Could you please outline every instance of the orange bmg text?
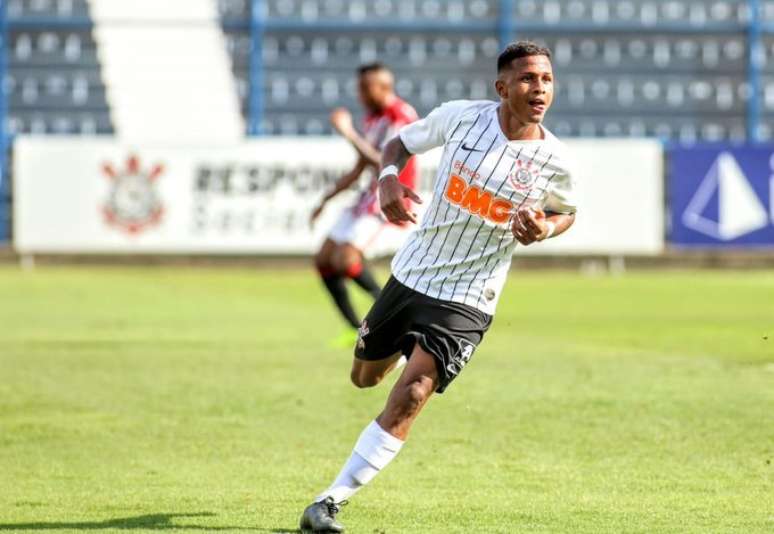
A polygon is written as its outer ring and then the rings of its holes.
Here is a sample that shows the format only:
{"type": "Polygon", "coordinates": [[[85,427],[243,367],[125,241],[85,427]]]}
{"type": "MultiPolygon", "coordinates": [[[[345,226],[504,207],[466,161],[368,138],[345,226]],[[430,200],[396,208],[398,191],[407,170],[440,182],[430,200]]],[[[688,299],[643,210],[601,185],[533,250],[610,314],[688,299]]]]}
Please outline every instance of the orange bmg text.
{"type": "Polygon", "coordinates": [[[498,224],[505,223],[509,218],[513,205],[511,201],[494,196],[490,192],[485,191],[474,185],[470,185],[458,175],[452,174],[446,187],[445,196],[451,203],[472,214],[489,220],[498,224]]]}

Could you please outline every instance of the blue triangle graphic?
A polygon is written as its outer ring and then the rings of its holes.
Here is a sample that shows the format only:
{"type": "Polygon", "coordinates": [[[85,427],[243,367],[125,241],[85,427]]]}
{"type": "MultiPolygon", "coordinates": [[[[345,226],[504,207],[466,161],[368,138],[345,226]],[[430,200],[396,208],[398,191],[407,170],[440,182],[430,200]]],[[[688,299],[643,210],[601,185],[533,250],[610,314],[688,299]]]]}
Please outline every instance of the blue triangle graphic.
{"type": "Polygon", "coordinates": [[[720,222],[720,188],[716,186],[713,190],[711,195],[708,199],[705,206],[703,208],[699,213],[700,216],[708,220],[716,222],[720,222]]]}

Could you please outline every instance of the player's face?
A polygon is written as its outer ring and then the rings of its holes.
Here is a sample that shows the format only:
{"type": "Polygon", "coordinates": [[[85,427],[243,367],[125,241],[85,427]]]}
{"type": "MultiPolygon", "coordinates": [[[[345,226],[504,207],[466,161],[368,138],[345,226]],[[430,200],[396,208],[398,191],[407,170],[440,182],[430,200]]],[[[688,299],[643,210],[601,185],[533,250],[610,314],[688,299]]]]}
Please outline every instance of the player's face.
{"type": "Polygon", "coordinates": [[[510,69],[505,70],[500,74],[496,83],[496,89],[503,103],[508,106],[510,113],[524,123],[539,123],[543,121],[545,114],[553,102],[554,88],[552,66],[549,58],[542,55],[514,59],[510,69]]]}
{"type": "Polygon", "coordinates": [[[385,97],[385,93],[388,89],[378,75],[378,73],[373,71],[360,76],[358,89],[360,101],[364,107],[370,111],[379,111],[382,103],[385,97]]]}

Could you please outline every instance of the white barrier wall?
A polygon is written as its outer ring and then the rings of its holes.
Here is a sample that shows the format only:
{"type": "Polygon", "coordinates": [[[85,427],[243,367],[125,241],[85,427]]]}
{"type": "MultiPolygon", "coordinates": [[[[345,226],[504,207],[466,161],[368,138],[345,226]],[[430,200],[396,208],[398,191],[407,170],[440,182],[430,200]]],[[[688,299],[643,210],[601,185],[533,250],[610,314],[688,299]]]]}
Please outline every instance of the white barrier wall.
{"type": "MultiPolygon", "coordinates": [[[[308,216],[325,190],[354,162],[354,153],[342,140],[327,138],[271,138],[247,141],[228,148],[144,146],[127,146],[110,139],[20,137],[14,145],[14,245],[20,253],[132,253],[309,254],[317,248],[342,207],[352,201],[354,192],[332,202],[312,230],[308,216]]],[[[546,254],[657,254],[663,250],[663,160],[661,145],[652,141],[596,140],[568,142],[577,162],[582,202],[576,225],[565,235],[531,247],[517,249],[517,253],[546,254]]],[[[423,196],[428,197],[438,152],[422,157],[423,196]]],[[[377,252],[391,254],[401,243],[382,241],[377,252]]]]}
{"type": "Polygon", "coordinates": [[[575,223],[566,234],[540,243],[518,249],[516,253],[545,254],[561,253],[654,255],[663,252],[665,237],[664,161],[663,148],[660,142],[649,140],[590,140],[568,141],[576,164],[580,197],[580,205],[575,223]]]}

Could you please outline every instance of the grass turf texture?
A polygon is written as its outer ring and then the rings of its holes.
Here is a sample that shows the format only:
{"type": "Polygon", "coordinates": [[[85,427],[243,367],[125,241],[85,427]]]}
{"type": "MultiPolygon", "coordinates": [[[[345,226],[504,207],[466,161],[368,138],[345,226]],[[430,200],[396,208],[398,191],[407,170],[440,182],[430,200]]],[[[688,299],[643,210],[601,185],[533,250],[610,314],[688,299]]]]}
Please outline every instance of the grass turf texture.
{"type": "MultiPolygon", "coordinates": [[[[198,270],[178,268],[43,268],[27,274],[6,266],[0,276],[0,531],[204,531],[293,532],[302,509],[336,474],[362,428],[381,409],[392,380],[372,390],[355,390],[348,382],[350,351],[326,348],[326,342],[342,325],[311,271],[198,270]]],[[[512,274],[491,331],[462,375],[443,396],[432,399],[399,457],[346,507],[341,517],[351,533],[678,532],[771,532],[774,528],[774,274],[743,272],[631,273],[619,278],[529,272],[512,274]]]]}

